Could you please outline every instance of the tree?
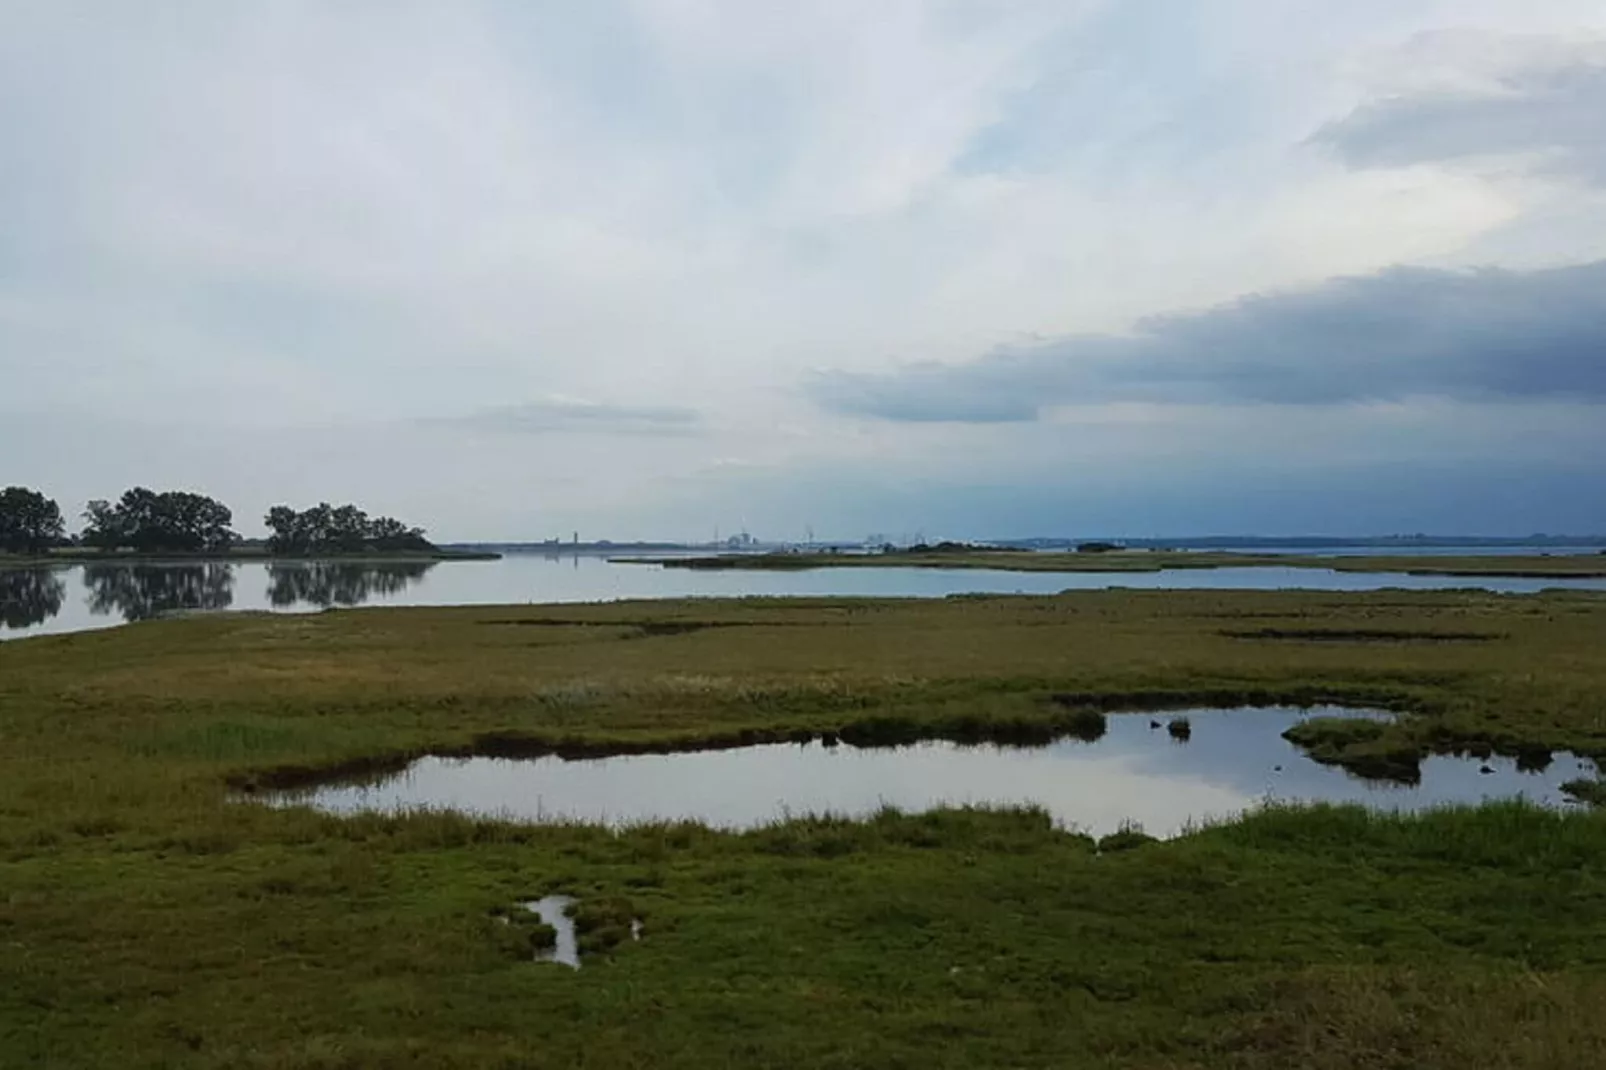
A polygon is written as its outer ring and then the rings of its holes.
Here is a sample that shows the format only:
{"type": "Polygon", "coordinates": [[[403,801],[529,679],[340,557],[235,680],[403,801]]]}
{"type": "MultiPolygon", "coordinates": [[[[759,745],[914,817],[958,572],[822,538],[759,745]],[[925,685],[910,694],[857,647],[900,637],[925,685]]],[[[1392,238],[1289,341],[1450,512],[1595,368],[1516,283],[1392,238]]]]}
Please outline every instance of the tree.
{"type": "Polygon", "coordinates": [[[331,548],[338,552],[349,553],[362,552],[366,547],[368,528],[368,518],[365,512],[353,505],[347,504],[337,508],[331,513],[328,540],[331,548]]]}
{"type": "Polygon", "coordinates": [[[270,508],[265,518],[265,524],[272,533],[267,541],[267,547],[270,553],[281,554],[304,554],[310,546],[302,520],[302,514],[287,506],[277,505],[270,508]]]}
{"type": "Polygon", "coordinates": [[[381,552],[433,552],[436,548],[425,536],[423,529],[409,526],[391,517],[370,518],[362,509],[350,504],[336,507],[325,502],[300,512],[284,504],[272,507],[265,516],[265,523],[272,533],[267,542],[270,553],[286,555],[329,554],[351,554],[381,552]]]}
{"type": "Polygon", "coordinates": [[[428,552],[436,550],[435,545],[428,540],[422,528],[409,526],[391,517],[379,517],[369,522],[367,539],[369,544],[380,551],[419,551],[428,552]]]}
{"type": "Polygon", "coordinates": [[[104,499],[96,499],[88,502],[83,517],[86,526],[81,534],[81,542],[86,546],[100,549],[113,550],[122,545],[124,539],[122,518],[117,509],[104,499]]]}
{"type": "Polygon", "coordinates": [[[35,490],[19,486],[9,486],[0,491],[0,551],[24,554],[38,554],[64,541],[64,523],[58,504],[35,490]]]}
{"type": "Polygon", "coordinates": [[[125,492],[115,506],[102,499],[89,502],[84,515],[86,526],[82,538],[86,545],[109,550],[125,548],[144,553],[177,552],[224,552],[239,538],[230,528],[232,513],[223,503],[204,495],[180,491],[155,492],[143,487],[136,487],[125,492]]]}

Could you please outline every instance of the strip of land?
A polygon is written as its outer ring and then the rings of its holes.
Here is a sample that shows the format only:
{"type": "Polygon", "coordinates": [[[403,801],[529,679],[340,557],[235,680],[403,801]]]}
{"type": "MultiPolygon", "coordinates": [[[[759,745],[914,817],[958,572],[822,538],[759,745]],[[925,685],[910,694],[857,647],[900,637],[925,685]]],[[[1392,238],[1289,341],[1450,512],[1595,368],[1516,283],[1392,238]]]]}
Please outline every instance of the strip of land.
{"type": "Polygon", "coordinates": [[[961,550],[903,550],[881,553],[738,553],[672,558],[618,557],[617,562],[703,570],[801,570],[825,568],[910,568],[981,569],[1026,572],[1154,573],[1169,570],[1272,567],[1322,569],[1345,572],[1475,577],[1540,578],[1606,578],[1606,554],[1546,555],[1322,555],[1245,553],[1218,551],[1119,551],[1096,553],[965,549],[961,550]]]}
{"type": "Polygon", "coordinates": [[[172,620],[0,644],[0,1050],[9,1064],[78,1066],[1063,1066],[1248,1068],[1599,1066],[1606,1038],[1606,815],[1509,804],[1401,818],[1344,808],[1274,809],[1174,840],[1103,852],[1033,811],[952,810],[851,822],[803,817],[739,835],[682,825],[630,829],[523,825],[437,813],[344,818],[236,801],[249,787],[429,753],[657,748],[831,731],[1008,737],[1083,711],[1280,702],[1333,702],[1398,710],[1397,721],[1354,732],[1338,722],[1301,741],[1326,762],[1400,770],[1434,751],[1606,754],[1606,597],[1581,592],[1505,598],[1473,592],[1111,592],[1032,598],[758,600],[373,610],[172,620]],[[535,962],[530,932],[508,922],[519,903],[560,891],[588,904],[581,971],[535,962]],[[621,938],[613,916],[643,919],[643,940],[621,938]]]}

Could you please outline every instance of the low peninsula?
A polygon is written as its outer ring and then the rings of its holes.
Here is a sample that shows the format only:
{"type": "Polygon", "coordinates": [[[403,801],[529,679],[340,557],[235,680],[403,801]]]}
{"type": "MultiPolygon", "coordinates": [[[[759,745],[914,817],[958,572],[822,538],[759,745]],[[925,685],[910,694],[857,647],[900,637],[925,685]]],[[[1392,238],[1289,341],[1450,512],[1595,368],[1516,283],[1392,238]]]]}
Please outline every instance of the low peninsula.
{"type": "Polygon", "coordinates": [[[1341,572],[1504,578],[1606,579],[1606,553],[1556,554],[1450,554],[1439,556],[1388,554],[1341,555],[1133,549],[1046,552],[949,543],[872,552],[800,552],[732,553],[674,558],[618,557],[613,561],[694,570],[802,570],[826,568],[914,568],[983,569],[1024,572],[1152,573],[1171,570],[1270,567],[1324,569],[1341,572]]]}

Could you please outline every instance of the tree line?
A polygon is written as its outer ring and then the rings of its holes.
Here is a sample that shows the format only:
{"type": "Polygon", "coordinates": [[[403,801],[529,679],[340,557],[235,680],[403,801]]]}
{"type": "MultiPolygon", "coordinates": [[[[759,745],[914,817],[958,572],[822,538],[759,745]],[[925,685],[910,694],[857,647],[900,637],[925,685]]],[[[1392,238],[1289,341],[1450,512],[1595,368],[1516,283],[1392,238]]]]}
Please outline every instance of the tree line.
{"type": "Polygon", "coordinates": [[[61,545],[65,538],[65,524],[57,503],[35,490],[18,486],[10,486],[0,491],[0,552],[36,554],[55,546],[61,545]]]}
{"type": "MultiPolygon", "coordinates": [[[[109,552],[160,553],[224,553],[244,542],[232,528],[233,512],[216,498],[187,491],[155,491],[141,486],[127,490],[115,502],[103,499],[90,500],[82,515],[84,528],[75,536],[69,536],[59,504],[36,489],[12,485],[0,491],[0,553],[38,555],[56,549],[75,546],[109,552]]],[[[263,518],[271,533],[265,544],[268,553],[290,555],[434,551],[423,530],[387,516],[372,517],[356,506],[321,503],[303,511],[277,504],[263,518]]]]}
{"type": "Polygon", "coordinates": [[[353,504],[334,507],[326,502],[300,512],[287,506],[276,506],[269,510],[265,522],[272,534],[268,540],[269,552],[299,555],[314,552],[355,553],[381,551],[426,551],[434,548],[421,528],[411,527],[391,517],[371,517],[353,504]]]}

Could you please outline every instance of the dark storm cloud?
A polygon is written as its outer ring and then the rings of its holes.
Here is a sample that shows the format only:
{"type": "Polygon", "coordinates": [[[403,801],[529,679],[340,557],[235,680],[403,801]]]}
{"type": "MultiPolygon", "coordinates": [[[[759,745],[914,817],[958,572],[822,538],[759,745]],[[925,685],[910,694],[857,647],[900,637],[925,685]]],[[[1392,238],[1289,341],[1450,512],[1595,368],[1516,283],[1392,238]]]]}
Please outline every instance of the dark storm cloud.
{"type": "Polygon", "coordinates": [[[1354,167],[1389,167],[1511,154],[1533,155],[1539,168],[1570,175],[1594,184],[1606,183],[1606,62],[1580,62],[1575,60],[1549,67],[1533,67],[1507,75],[1492,92],[1442,92],[1395,97],[1366,105],[1319,131],[1315,140],[1330,147],[1344,161],[1354,167]]]}
{"type": "Polygon", "coordinates": [[[1483,402],[1547,400],[1606,402],[1606,260],[1589,264],[1529,272],[1486,269],[1466,273],[1403,267],[1368,276],[1336,279],[1310,289],[1254,296],[1202,311],[1147,318],[1125,335],[1084,335],[997,350],[965,365],[916,365],[881,375],[823,373],[806,385],[816,402],[837,412],[900,421],[1014,422],[1035,420],[1045,407],[1129,401],[1188,404],[1245,403],[1320,405],[1430,397],[1483,402]]]}

